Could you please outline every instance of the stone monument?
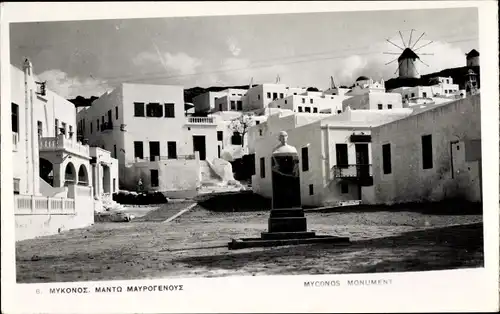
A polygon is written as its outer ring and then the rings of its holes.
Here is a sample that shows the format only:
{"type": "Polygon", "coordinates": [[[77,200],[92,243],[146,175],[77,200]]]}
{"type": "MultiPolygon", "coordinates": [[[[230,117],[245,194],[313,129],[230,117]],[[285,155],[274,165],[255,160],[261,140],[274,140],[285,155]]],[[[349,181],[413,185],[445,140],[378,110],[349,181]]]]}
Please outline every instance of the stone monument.
{"type": "Polygon", "coordinates": [[[301,205],[300,178],[299,158],[296,148],[287,144],[288,134],[282,130],[279,135],[280,144],[273,151],[271,155],[272,165],[272,206],[268,223],[268,232],[261,232],[261,238],[250,238],[234,239],[228,245],[228,249],[238,249],[242,248],[272,246],[305,244],[310,243],[331,243],[348,244],[350,239],[331,236],[319,236],[311,231],[307,231],[307,220],[301,205]]]}

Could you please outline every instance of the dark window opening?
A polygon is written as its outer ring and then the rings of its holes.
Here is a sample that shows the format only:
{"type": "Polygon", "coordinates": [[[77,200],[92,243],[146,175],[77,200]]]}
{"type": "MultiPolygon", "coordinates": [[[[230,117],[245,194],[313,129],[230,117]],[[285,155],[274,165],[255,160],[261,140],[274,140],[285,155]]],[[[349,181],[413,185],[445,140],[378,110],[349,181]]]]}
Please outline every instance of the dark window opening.
{"type": "Polygon", "coordinates": [[[392,109],[392,104],[388,104],[388,109],[392,109]]]}
{"type": "Polygon", "coordinates": [[[303,147],[302,150],[302,171],[304,171],[304,172],[309,170],[309,160],[308,151],[308,147],[303,147]]]}
{"type": "Polygon", "coordinates": [[[309,187],[309,195],[314,195],[314,188],[313,184],[310,184],[309,187]]]}
{"type": "Polygon", "coordinates": [[[432,135],[425,135],[423,136],[422,137],[422,153],[423,169],[429,169],[433,168],[433,163],[432,142],[432,135]]]}
{"type": "Polygon", "coordinates": [[[282,93],[280,93],[280,98],[284,98],[284,94],[282,93]]]}
{"type": "Polygon", "coordinates": [[[41,121],[37,121],[37,130],[38,136],[39,138],[43,137],[43,125],[41,121]]]}
{"type": "Polygon", "coordinates": [[[261,178],[265,178],[265,159],[266,158],[262,157],[260,159],[260,174],[261,178]]]}
{"type": "Polygon", "coordinates": [[[217,140],[219,141],[223,141],[223,131],[217,131],[217,140]]]}
{"type": "Polygon", "coordinates": [[[427,98],[427,93],[425,92],[422,93],[423,98],[427,98]]]}
{"type": "Polygon", "coordinates": [[[115,119],[118,120],[119,116],[118,107],[117,105],[115,108],[115,119]]]}
{"type": "MultiPolygon", "coordinates": [[[[267,98],[271,98],[271,94],[269,91],[267,94],[267,98]]],[[[260,96],[260,95],[259,94],[259,96],[260,96]]]]}
{"type": "Polygon", "coordinates": [[[137,117],[144,117],[145,115],[144,107],[144,103],[134,103],[134,116],[137,117]]]}
{"type": "Polygon", "coordinates": [[[114,158],[117,158],[117,148],[115,144],[114,147],[114,158]]]}
{"type": "Polygon", "coordinates": [[[306,113],[310,113],[311,112],[311,108],[309,107],[305,107],[305,111],[306,113]]]}
{"type": "Polygon", "coordinates": [[[318,108],[314,107],[316,108],[313,108],[313,113],[318,113],[318,108]]]}
{"type": "Polygon", "coordinates": [[[378,109],[381,110],[383,109],[383,105],[382,104],[378,104],[378,109]]]}
{"type": "Polygon", "coordinates": [[[149,144],[149,151],[150,161],[156,161],[157,157],[161,156],[160,155],[160,142],[156,141],[150,141],[149,144]]]}
{"type": "Polygon", "coordinates": [[[147,117],[163,117],[163,107],[158,103],[148,103],[150,104],[146,105],[146,113],[147,117]]]}
{"type": "Polygon", "coordinates": [[[136,158],[143,159],[143,142],[139,141],[135,141],[134,144],[134,157],[136,158]]]}
{"type": "Polygon", "coordinates": [[[167,149],[168,159],[177,159],[177,155],[176,142],[172,141],[168,141],[170,142],[167,142],[167,149]]]}
{"type": "MultiPolygon", "coordinates": [[[[12,129],[12,132],[17,133],[19,132],[19,107],[17,104],[13,103],[11,105],[12,129]]],[[[57,125],[56,128],[57,130],[57,125]]]]}
{"type": "Polygon", "coordinates": [[[230,101],[231,110],[236,110],[236,105],[235,101],[230,101]]]}
{"type": "Polygon", "coordinates": [[[278,97],[278,93],[273,93],[273,100],[277,99],[278,97]]]}
{"type": "Polygon", "coordinates": [[[298,110],[299,112],[303,112],[303,108],[300,106],[299,105],[298,110]]]}
{"type": "Polygon", "coordinates": [[[339,168],[346,168],[348,165],[348,145],[345,143],[341,143],[343,144],[336,144],[336,163],[339,168]]]}
{"type": "Polygon", "coordinates": [[[231,138],[231,144],[234,145],[242,145],[242,137],[240,133],[238,132],[234,132],[231,138]]]}
{"type": "Polygon", "coordinates": [[[176,117],[175,116],[175,104],[171,103],[167,103],[164,105],[165,109],[165,117],[172,118],[176,117]]]}
{"type": "Polygon", "coordinates": [[[341,183],[341,192],[342,194],[346,194],[349,193],[348,186],[349,185],[345,183],[341,183]]]}
{"type": "Polygon", "coordinates": [[[158,187],[159,185],[159,177],[158,170],[154,169],[151,169],[150,171],[151,183],[151,187],[158,187]]]}
{"type": "Polygon", "coordinates": [[[242,101],[237,101],[237,109],[238,111],[242,111],[243,110],[242,105],[242,101]]]}
{"type": "Polygon", "coordinates": [[[392,172],[391,155],[391,149],[390,144],[385,144],[383,146],[382,144],[382,149],[383,169],[383,173],[385,174],[389,174],[392,172]]]}

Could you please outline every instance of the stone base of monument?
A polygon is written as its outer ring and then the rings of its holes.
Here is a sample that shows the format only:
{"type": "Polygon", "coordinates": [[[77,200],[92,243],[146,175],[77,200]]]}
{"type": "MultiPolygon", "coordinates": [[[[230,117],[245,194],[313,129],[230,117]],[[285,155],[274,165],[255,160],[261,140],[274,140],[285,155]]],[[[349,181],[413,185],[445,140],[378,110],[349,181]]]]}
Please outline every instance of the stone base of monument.
{"type": "Polygon", "coordinates": [[[321,243],[331,243],[337,245],[346,245],[350,244],[349,238],[325,235],[316,235],[315,232],[307,231],[307,221],[302,208],[290,208],[286,209],[277,209],[271,210],[270,217],[268,221],[268,232],[262,232],[260,238],[248,238],[234,239],[228,243],[228,248],[231,250],[256,247],[266,247],[290,245],[321,243]]]}

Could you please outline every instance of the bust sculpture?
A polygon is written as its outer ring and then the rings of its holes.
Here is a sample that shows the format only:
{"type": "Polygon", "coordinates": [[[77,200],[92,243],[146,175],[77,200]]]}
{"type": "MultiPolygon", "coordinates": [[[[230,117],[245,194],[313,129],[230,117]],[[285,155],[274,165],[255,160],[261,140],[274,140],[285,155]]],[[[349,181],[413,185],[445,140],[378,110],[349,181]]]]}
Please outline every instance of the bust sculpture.
{"type": "Polygon", "coordinates": [[[277,146],[273,152],[273,155],[292,155],[297,154],[297,151],[295,147],[288,145],[287,141],[288,137],[288,135],[286,131],[282,131],[279,133],[279,137],[280,145],[277,146]]]}

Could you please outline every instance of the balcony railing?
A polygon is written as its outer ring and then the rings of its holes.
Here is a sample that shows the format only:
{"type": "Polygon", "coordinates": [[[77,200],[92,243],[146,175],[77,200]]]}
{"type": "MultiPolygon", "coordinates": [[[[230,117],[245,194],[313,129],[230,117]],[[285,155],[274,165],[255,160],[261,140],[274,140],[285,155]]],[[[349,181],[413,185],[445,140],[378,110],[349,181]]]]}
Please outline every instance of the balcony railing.
{"type": "Polygon", "coordinates": [[[215,122],[215,121],[214,117],[188,117],[188,123],[191,124],[214,124],[215,122]]]}
{"type": "Polygon", "coordinates": [[[350,165],[335,165],[333,168],[334,178],[351,178],[355,179],[368,178],[372,177],[373,173],[372,172],[372,164],[352,164],[350,165]]]}
{"type": "Polygon", "coordinates": [[[111,122],[106,122],[102,124],[101,125],[101,132],[106,132],[112,130],[113,130],[113,123],[111,122]]]}
{"type": "Polygon", "coordinates": [[[88,157],[90,152],[88,145],[84,145],[77,142],[73,139],[65,138],[64,135],[60,135],[57,137],[45,137],[39,139],[39,149],[41,152],[46,151],[56,151],[63,150],[88,157]]]}
{"type": "Polygon", "coordinates": [[[135,159],[136,162],[149,162],[147,161],[153,162],[158,161],[177,160],[193,160],[197,159],[195,154],[191,154],[190,155],[186,155],[166,156],[155,156],[139,158],[137,156],[135,159]]]}
{"type": "Polygon", "coordinates": [[[74,199],[62,198],[55,198],[39,196],[27,195],[14,195],[15,215],[27,215],[39,214],[43,215],[50,214],[75,214],[75,204],[74,199]]]}
{"type": "Polygon", "coordinates": [[[17,151],[18,150],[19,134],[15,132],[12,132],[12,139],[13,151],[17,151]]]}

